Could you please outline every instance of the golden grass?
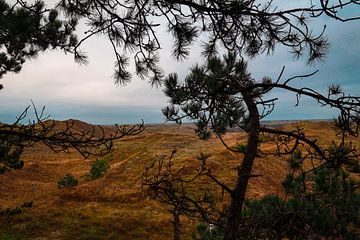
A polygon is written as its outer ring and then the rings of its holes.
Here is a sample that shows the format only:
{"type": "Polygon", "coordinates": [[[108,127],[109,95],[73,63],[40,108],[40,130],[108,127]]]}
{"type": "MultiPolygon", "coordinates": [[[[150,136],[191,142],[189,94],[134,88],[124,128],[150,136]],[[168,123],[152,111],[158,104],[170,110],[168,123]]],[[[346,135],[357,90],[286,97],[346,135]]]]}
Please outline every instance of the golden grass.
{"type": "MultiPolygon", "coordinates": [[[[204,141],[197,138],[190,125],[179,126],[175,125],[163,125],[161,126],[148,126],[144,132],[139,135],[117,141],[114,146],[113,159],[110,163],[110,167],[103,178],[88,182],[84,177],[89,171],[92,159],[84,160],[76,152],[55,154],[43,146],[39,145],[25,151],[22,158],[26,161],[24,168],[20,170],[14,170],[0,176],[0,205],[2,209],[16,207],[27,201],[34,201],[33,207],[24,210],[22,214],[8,217],[4,216],[0,217],[2,225],[0,232],[0,239],[48,239],[172,239],[171,215],[167,212],[169,207],[151,199],[141,189],[141,175],[145,169],[153,160],[162,156],[169,156],[173,149],[177,150],[173,160],[177,166],[186,165],[190,172],[200,164],[196,157],[200,152],[209,153],[208,168],[222,181],[228,184],[233,184],[236,173],[236,166],[241,162],[241,155],[230,152],[214,136],[209,140],[204,141]],[[68,189],[57,189],[57,181],[69,171],[80,180],[79,185],[68,189]]],[[[247,197],[256,198],[269,194],[281,194],[281,183],[288,170],[286,160],[272,157],[255,160],[254,173],[264,176],[251,179],[247,197]]],[[[302,122],[283,127],[289,130],[298,125],[306,129],[307,136],[319,138],[320,143],[328,145],[335,135],[328,122],[302,122]]],[[[246,142],[246,134],[239,132],[232,132],[225,135],[225,140],[232,146],[240,142],[246,142]]],[[[183,218],[182,224],[185,235],[184,239],[188,239],[197,222],[183,218]]],[[[212,189],[220,202],[222,192],[206,179],[201,179],[198,187],[212,189]]],[[[264,143],[262,149],[272,148],[272,144],[264,143]]]]}

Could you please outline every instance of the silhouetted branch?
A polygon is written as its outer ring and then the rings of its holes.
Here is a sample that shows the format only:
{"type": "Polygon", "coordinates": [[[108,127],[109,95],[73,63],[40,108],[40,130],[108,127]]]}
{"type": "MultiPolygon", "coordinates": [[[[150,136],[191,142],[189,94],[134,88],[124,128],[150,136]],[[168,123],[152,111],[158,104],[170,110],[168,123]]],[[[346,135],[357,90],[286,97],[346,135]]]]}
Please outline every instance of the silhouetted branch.
{"type": "MultiPolygon", "coordinates": [[[[174,169],[173,157],[175,153],[174,150],[167,161],[164,156],[157,160],[154,160],[146,169],[142,176],[142,186],[146,186],[147,193],[154,199],[172,206],[172,210],[168,210],[173,214],[174,218],[173,224],[175,229],[174,239],[179,235],[180,227],[178,216],[184,215],[192,219],[198,218],[205,219],[210,222],[216,222],[212,219],[216,211],[214,198],[211,192],[206,190],[199,192],[200,191],[192,192],[190,186],[196,184],[196,180],[201,177],[207,176],[214,180],[218,184],[224,185],[214,178],[206,168],[206,160],[209,156],[202,154],[198,157],[202,162],[200,169],[195,169],[192,174],[185,174],[185,166],[174,169]]],[[[231,191],[228,187],[227,190],[231,191]]]]}
{"type": "Polygon", "coordinates": [[[113,145],[113,141],[124,137],[138,134],[144,130],[144,126],[143,122],[139,124],[131,126],[120,126],[118,125],[106,127],[89,125],[82,129],[82,126],[76,124],[76,120],[70,120],[63,122],[52,120],[48,120],[48,116],[44,118],[44,107],[39,113],[34,105],[35,120],[26,124],[22,124],[28,113],[29,107],[24,110],[13,124],[0,124],[0,139],[2,143],[6,142],[10,142],[15,145],[27,146],[30,147],[37,143],[42,143],[55,152],[68,151],[73,148],[86,158],[92,155],[103,155],[109,152],[113,145]]]}
{"type": "MultiPolygon", "coordinates": [[[[192,1],[178,0],[146,1],[146,0],[121,2],[116,0],[105,1],[101,0],[86,0],[82,1],[68,0],[61,0],[58,5],[67,15],[79,19],[83,18],[88,19],[89,29],[82,42],[95,34],[105,34],[114,45],[114,52],[121,52],[117,48],[123,48],[130,53],[134,53],[134,59],[138,75],[142,77],[149,76],[151,84],[162,81],[162,70],[158,67],[157,52],[161,48],[163,43],[156,30],[160,23],[167,26],[169,34],[173,37],[173,55],[175,59],[180,60],[188,57],[190,53],[190,47],[201,35],[206,36],[207,40],[203,46],[203,54],[208,57],[216,55],[216,49],[223,48],[229,51],[236,51],[241,56],[254,57],[262,53],[271,54],[277,45],[287,46],[297,58],[305,54],[309,64],[319,61],[323,61],[329,49],[329,44],[324,35],[326,25],[319,34],[314,34],[309,27],[308,19],[316,18],[324,14],[329,18],[341,21],[349,21],[358,20],[360,16],[354,15],[344,18],[340,13],[351,7],[355,7],[359,5],[357,1],[349,1],[332,4],[328,1],[318,0],[319,4],[303,3],[301,7],[282,9],[272,1],[260,3],[254,0],[246,1],[190,0],[192,1]]],[[[129,75],[117,75],[119,81],[127,82],[129,75]]],[[[119,68],[124,72],[124,65],[119,68]]],[[[121,61],[117,60],[121,66],[121,61]]]]}

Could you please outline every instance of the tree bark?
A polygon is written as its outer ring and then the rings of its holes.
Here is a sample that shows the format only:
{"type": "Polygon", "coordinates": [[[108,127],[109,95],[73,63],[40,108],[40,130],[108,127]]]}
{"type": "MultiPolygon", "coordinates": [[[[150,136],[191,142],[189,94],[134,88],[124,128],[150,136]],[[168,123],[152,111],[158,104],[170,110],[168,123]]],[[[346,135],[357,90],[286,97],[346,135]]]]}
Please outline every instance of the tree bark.
{"type": "Polygon", "coordinates": [[[180,218],[179,214],[180,215],[177,207],[175,207],[172,213],[173,215],[173,217],[174,221],[173,219],[174,233],[174,240],[180,240],[181,238],[181,229],[180,218]]]}
{"type": "Polygon", "coordinates": [[[251,174],[253,163],[257,155],[258,146],[259,138],[259,132],[260,124],[259,113],[253,96],[249,93],[243,93],[244,101],[247,106],[249,113],[249,126],[247,130],[248,131],[247,150],[244,155],[243,161],[238,169],[237,183],[231,194],[231,203],[228,214],[224,240],[236,240],[239,233],[239,228],[241,220],[242,209],[248,184],[251,174]]]}

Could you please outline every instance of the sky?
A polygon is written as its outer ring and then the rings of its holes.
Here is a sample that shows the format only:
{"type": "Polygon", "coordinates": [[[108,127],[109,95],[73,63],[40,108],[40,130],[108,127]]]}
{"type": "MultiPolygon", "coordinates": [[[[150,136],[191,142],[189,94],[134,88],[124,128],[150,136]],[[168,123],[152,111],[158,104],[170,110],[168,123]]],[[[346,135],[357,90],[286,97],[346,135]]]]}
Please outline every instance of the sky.
{"type": "MultiPolygon", "coordinates": [[[[33,101],[37,108],[47,107],[45,111],[51,118],[60,120],[71,119],[79,119],[93,124],[136,123],[143,119],[145,123],[158,123],[165,122],[160,109],[168,105],[168,100],[164,95],[161,88],[153,88],[145,81],[138,79],[135,74],[131,83],[124,87],[115,85],[112,77],[115,58],[109,42],[103,37],[98,36],[86,41],[82,48],[87,54],[89,58],[89,64],[85,66],[80,66],[75,63],[72,55],[66,55],[60,51],[55,50],[43,52],[35,59],[26,62],[21,72],[17,74],[12,73],[4,75],[0,82],[5,87],[0,92],[0,122],[10,123],[15,121],[16,117],[33,101]]],[[[326,93],[328,85],[332,83],[341,83],[345,92],[358,96],[360,92],[360,45],[360,21],[342,23],[324,18],[312,20],[311,24],[317,32],[326,24],[327,28],[326,34],[331,44],[330,52],[325,63],[312,66],[307,66],[304,59],[297,60],[285,49],[278,46],[272,56],[260,56],[248,62],[250,72],[257,79],[268,76],[276,79],[284,65],[285,66],[284,79],[296,75],[309,73],[315,70],[319,70],[318,74],[310,78],[300,80],[297,86],[307,86],[326,93]]],[[[295,107],[296,97],[280,90],[268,97],[279,97],[275,110],[268,120],[325,119],[336,117],[337,113],[333,109],[321,108],[312,100],[305,98],[301,98],[300,107],[295,107]]],[[[167,39],[162,42],[163,49],[160,53],[160,64],[166,74],[177,72],[181,78],[187,75],[190,67],[203,61],[200,55],[200,49],[195,45],[188,60],[181,62],[175,61],[171,56],[171,39],[159,29],[160,39],[167,39]]],[[[79,33],[83,30],[81,26],[79,33]]]]}

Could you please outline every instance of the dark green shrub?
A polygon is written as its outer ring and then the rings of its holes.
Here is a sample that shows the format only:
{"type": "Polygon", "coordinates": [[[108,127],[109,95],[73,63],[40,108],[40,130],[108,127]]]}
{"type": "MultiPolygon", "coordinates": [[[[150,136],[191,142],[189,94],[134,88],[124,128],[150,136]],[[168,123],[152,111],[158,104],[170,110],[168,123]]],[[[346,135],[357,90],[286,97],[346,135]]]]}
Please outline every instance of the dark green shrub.
{"type": "Polygon", "coordinates": [[[27,201],[29,202],[25,202],[20,206],[23,208],[32,208],[33,204],[33,201],[27,201]]]}
{"type": "MultiPolygon", "coordinates": [[[[329,164],[305,175],[301,174],[296,176],[289,174],[285,179],[283,183],[284,190],[288,193],[287,199],[282,199],[277,196],[267,196],[261,199],[246,201],[243,213],[243,219],[247,219],[242,223],[241,230],[242,236],[246,236],[255,239],[263,238],[274,239],[278,237],[293,239],[301,239],[304,235],[308,238],[321,239],[327,239],[333,237],[337,239],[359,239],[359,233],[356,227],[360,220],[360,207],[358,203],[360,200],[360,195],[358,191],[359,182],[355,179],[351,177],[347,171],[337,165],[331,165],[329,164]]],[[[298,151],[295,155],[294,160],[300,158],[300,154],[298,151]]]]}
{"type": "Polygon", "coordinates": [[[7,216],[7,217],[20,214],[22,213],[22,211],[20,207],[15,207],[17,208],[8,208],[2,211],[0,211],[0,216],[7,216]]]}
{"type": "Polygon", "coordinates": [[[194,232],[193,231],[191,240],[219,240],[223,239],[223,232],[218,228],[213,225],[213,227],[210,227],[210,225],[202,222],[198,224],[196,228],[196,232],[194,232]]]}
{"type": "Polygon", "coordinates": [[[16,235],[8,234],[1,234],[0,237],[1,240],[20,240],[25,238],[16,235]]]}
{"type": "Polygon", "coordinates": [[[71,173],[67,173],[64,177],[60,178],[58,182],[58,188],[63,188],[76,186],[78,185],[78,181],[71,173]]]}
{"type": "Polygon", "coordinates": [[[199,138],[202,139],[209,139],[211,135],[211,132],[207,131],[198,131],[197,133],[199,138]]]}
{"type": "MultiPolygon", "coordinates": [[[[7,208],[3,210],[0,211],[0,216],[4,216],[8,217],[21,214],[23,212],[24,208],[31,208],[33,204],[33,201],[28,201],[30,202],[25,202],[20,206],[18,206],[14,208],[7,208]]],[[[2,238],[0,237],[0,239],[4,239],[2,238]]]]}
{"type": "MultiPolygon", "coordinates": [[[[325,166],[307,174],[294,175],[288,174],[282,184],[287,195],[285,199],[275,195],[269,195],[259,199],[246,199],[242,215],[242,222],[239,229],[240,233],[238,239],[328,239],[334,237],[333,239],[360,239],[360,235],[357,227],[360,221],[360,194],[358,190],[360,182],[352,177],[347,171],[341,168],[333,168],[333,165],[325,165],[325,166]]],[[[207,224],[201,223],[197,226],[197,230],[193,235],[193,239],[209,240],[207,239],[222,239],[223,234],[223,230],[226,225],[225,221],[218,223],[220,227],[211,232],[207,226],[207,224]]],[[[300,158],[300,152],[294,152],[292,161],[300,158]]]]}
{"type": "MultiPolygon", "coordinates": [[[[24,146],[17,146],[10,141],[2,140],[0,140],[0,174],[3,174],[11,169],[20,169],[24,166],[24,161],[20,159],[20,157],[23,151],[24,146]]],[[[10,140],[15,141],[13,142],[20,141],[16,138],[11,138],[10,140]]],[[[4,138],[7,139],[5,137],[0,135],[0,138],[4,138]]]]}
{"type": "Polygon", "coordinates": [[[242,143],[238,143],[237,146],[238,150],[245,153],[247,150],[247,145],[242,143]]]}
{"type": "Polygon", "coordinates": [[[91,168],[88,177],[89,180],[94,180],[99,178],[103,176],[107,169],[109,168],[108,161],[106,158],[101,158],[96,160],[91,164],[91,168]]]}

